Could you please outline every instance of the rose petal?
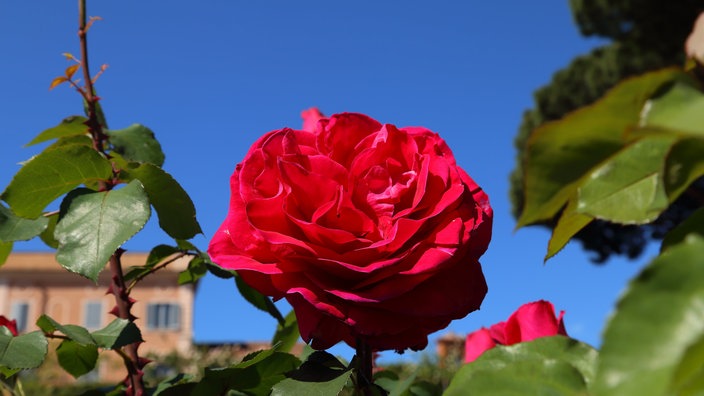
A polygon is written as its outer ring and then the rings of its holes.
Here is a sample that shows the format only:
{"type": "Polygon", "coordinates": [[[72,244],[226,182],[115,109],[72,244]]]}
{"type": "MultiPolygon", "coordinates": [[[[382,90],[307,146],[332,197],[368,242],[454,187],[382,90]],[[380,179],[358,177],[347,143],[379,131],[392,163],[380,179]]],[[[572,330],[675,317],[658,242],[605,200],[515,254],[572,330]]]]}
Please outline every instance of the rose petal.
{"type": "Polygon", "coordinates": [[[473,361],[486,351],[496,346],[497,344],[491,336],[489,330],[485,328],[481,328],[481,329],[469,334],[466,339],[465,344],[465,355],[464,362],[469,363],[473,361]]]}
{"type": "Polygon", "coordinates": [[[509,318],[506,325],[506,343],[510,345],[515,343],[529,341],[541,337],[559,334],[560,327],[555,315],[554,307],[550,302],[543,300],[529,303],[522,306],[514,313],[509,318]]]}
{"type": "Polygon", "coordinates": [[[313,107],[306,110],[302,111],[301,116],[303,120],[303,124],[302,129],[311,132],[315,132],[317,124],[319,120],[325,117],[318,108],[313,107]]]}

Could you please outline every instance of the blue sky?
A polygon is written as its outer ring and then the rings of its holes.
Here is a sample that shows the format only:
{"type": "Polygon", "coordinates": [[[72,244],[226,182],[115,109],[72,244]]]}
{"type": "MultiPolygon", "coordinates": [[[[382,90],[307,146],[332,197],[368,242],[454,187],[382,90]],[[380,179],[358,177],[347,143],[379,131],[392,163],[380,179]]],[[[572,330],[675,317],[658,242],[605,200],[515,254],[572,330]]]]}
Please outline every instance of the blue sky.
{"type": "MultiPolygon", "coordinates": [[[[461,166],[488,192],[495,212],[494,238],[482,261],[490,290],[481,310],[451,324],[447,331],[463,334],[505,319],[522,303],[546,298],[560,310],[565,310],[566,331],[574,337],[598,346],[604,323],[625,283],[641,268],[641,263],[613,259],[605,266],[594,266],[577,244],[572,244],[545,265],[542,261],[550,234],[545,229],[527,228],[514,232],[515,223],[510,213],[508,176],[514,165],[513,139],[524,110],[532,105],[532,91],[548,82],[552,73],[599,42],[580,37],[565,1],[426,1],[384,2],[367,0],[351,2],[311,1],[133,1],[89,3],[89,14],[103,17],[89,32],[91,67],[110,64],[97,86],[110,126],[116,130],[138,122],[154,130],[167,157],[164,167],[192,196],[205,235],[193,241],[203,249],[226,214],[229,195],[228,178],[251,144],[264,132],[286,126],[300,127],[300,111],[315,105],[327,114],[350,111],[366,113],[380,121],[401,126],[420,125],[436,131],[448,142],[461,166]]],[[[60,53],[78,54],[76,2],[46,2],[0,1],[0,41],[2,84],[0,91],[0,186],[5,187],[22,162],[38,152],[38,147],[22,148],[32,137],[66,117],[83,111],[79,95],[64,86],[48,92],[49,82],[69,65],[60,53]]],[[[233,341],[269,339],[274,320],[244,303],[231,282],[206,276],[196,296],[195,341],[233,341]]],[[[145,230],[126,246],[132,251],[147,251],[156,244],[171,242],[152,220],[145,230]]],[[[44,249],[39,242],[16,243],[16,250],[44,249]]]]}

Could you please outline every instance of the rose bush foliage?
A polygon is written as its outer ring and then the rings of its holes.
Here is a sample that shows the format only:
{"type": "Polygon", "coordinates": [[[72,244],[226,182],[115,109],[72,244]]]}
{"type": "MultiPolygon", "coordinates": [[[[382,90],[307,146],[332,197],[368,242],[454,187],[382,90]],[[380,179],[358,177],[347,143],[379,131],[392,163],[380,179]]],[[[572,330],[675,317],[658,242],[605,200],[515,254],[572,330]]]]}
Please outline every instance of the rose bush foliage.
{"type": "Polygon", "coordinates": [[[456,163],[451,150],[438,134],[421,127],[400,128],[379,122],[363,114],[343,113],[324,118],[315,108],[304,112],[304,130],[282,129],[266,133],[254,143],[231,177],[231,199],[228,215],[210,243],[209,252],[214,261],[224,268],[236,270],[246,282],[264,294],[288,300],[295,310],[302,338],[316,349],[325,349],[342,340],[354,347],[360,338],[375,350],[423,349],[427,344],[427,335],[479,308],[488,289],[478,260],[487,248],[491,236],[492,212],[487,195],[456,163]]]}
{"type": "Polygon", "coordinates": [[[564,311],[560,312],[559,316],[556,316],[553,304],[544,300],[540,300],[522,305],[506,321],[495,324],[488,328],[482,328],[468,335],[465,344],[465,362],[472,362],[484,352],[498,345],[511,345],[522,342],[530,341],[540,337],[559,335],[567,335],[563,320],[564,311]]]}

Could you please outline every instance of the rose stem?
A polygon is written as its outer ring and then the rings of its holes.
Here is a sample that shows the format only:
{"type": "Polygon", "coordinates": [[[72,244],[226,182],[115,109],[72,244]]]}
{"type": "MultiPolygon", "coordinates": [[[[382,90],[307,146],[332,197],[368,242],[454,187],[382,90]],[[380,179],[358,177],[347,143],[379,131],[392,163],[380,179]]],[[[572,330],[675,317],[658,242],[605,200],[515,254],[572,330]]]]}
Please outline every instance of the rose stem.
{"type": "MultiPolygon", "coordinates": [[[[99,120],[96,105],[99,98],[95,96],[88,60],[86,0],[78,0],[79,14],[79,28],[78,32],[81,48],[81,60],[85,87],[82,92],[88,111],[88,119],[86,123],[92,138],[94,149],[102,154],[106,154],[104,150],[104,143],[106,136],[99,120]]],[[[131,312],[131,308],[134,303],[125,285],[121,262],[122,249],[118,249],[111,257],[108,264],[112,275],[108,293],[113,294],[116,302],[115,306],[111,312],[120,318],[133,322],[135,318],[131,312]]],[[[135,343],[124,346],[122,354],[124,362],[128,372],[125,382],[127,386],[126,395],[141,396],[145,394],[145,387],[143,379],[143,367],[148,361],[139,357],[138,351],[139,343],[135,343]]],[[[100,191],[109,191],[115,186],[114,182],[100,182],[100,191]]]]}
{"type": "Polygon", "coordinates": [[[356,354],[358,362],[357,371],[357,379],[356,384],[360,394],[366,396],[372,396],[372,391],[371,387],[373,382],[372,377],[373,355],[371,347],[367,343],[363,337],[357,337],[356,344],[356,354]]]}

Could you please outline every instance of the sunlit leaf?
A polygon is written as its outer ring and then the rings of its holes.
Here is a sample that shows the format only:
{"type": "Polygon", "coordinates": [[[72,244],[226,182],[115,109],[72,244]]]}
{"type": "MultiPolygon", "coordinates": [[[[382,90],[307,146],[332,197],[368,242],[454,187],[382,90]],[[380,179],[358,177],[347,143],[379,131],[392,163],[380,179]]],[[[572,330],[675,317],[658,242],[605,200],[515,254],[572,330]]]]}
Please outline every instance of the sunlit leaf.
{"type": "Polygon", "coordinates": [[[704,239],[690,236],[681,244],[668,249],[645,268],[629,286],[627,291],[618,303],[616,311],[608,323],[605,332],[593,391],[593,395],[610,396],[669,395],[668,390],[673,382],[682,376],[682,364],[690,355],[690,348],[699,348],[698,343],[704,336],[704,266],[701,261],[704,256],[704,239]]]}
{"type": "Polygon", "coordinates": [[[126,177],[130,180],[138,179],[142,184],[149,197],[150,201],[157,213],[161,228],[169,235],[175,239],[189,239],[202,232],[196,217],[195,206],[186,192],[172,176],[157,166],[150,164],[132,164],[124,171],[126,177]]]}
{"type": "Polygon", "coordinates": [[[687,134],[704,137],[704,94],[696,87],[698,83],[692,78],[682,79],[674,84],[662,94],[655,97],[647,102],[642,113],[641,125],[681,134],[687,134]]]}
{"type": "Polygon", "coordinates": [[[62,195],[82,184],[102,180],[108,180],[112,175],[112,168],[109,162],[95,151],[88,147],[80,145],[67,145],[50,150],[47,150],[29,160],[17,173],[0,197],[10,205],[13,212],[20,217],[35,218],[39,216],[47,205],[62,195]]]}
{"type": "Polygon", "coordinates": [[[47,226],[49,219],[42,217],[35,219],[26,219],[14,215],[11,210],[0,204],[0,242],[10,242],[31,239],[40,234],[47,226]]]}
{"type": "Polygon", "coordinates": [[[13,247],[13,243],[11,242],[0,242],[0,267],[5,263],[11,252],[13,247]]]}
{"type": "Polygon", "coordinates": [[[53,214],[53,215],[46,217],[48,219],[48,223],[46,227],[39,236],[42,241],[49,247],[54,248],[52,249],[57,249],[59,245],[58,241],[54,237],[55,228],[58,220],[58,213],[53,214]]]}
{"type": "Polygon", "coordinates": [[[586,344],[561,336],[539,338],[533,341],[506,346],[500,346],[487,351],[473,362],[465,365],[456,373],[445,393],[447,396],[472,394],[483,395],[502,395],[584,395],[588,385],[592,380],[597,359],[597,352],[586,344]]]}
{"type": "Polygon", "coordinates": [[[80,116],[70,116],[62,120],[60,124],[54,127],[45,130],[38,135],[24,146],[29,146],[46,141],[63,137],[82,135],[86,135],[88,132],[88,128],[84,123],[88,120],[84,117],[80,116]]]}
{"type": "Polygon", "coordinates": [[[75,378],[77,378],[92,371],[96,365],[98,357],[98,350],[96,345],[82,345],[72,340],[63,340],[56,350],[58,361],[62,368],[75,378]]]}
{"type": "Polygon", "coordinates": [[[76,64],[68,66],[65,71],[65,74],[68,79],[71,79],[75,73],[79,68],[80,67],[80,63],[78,64],[76,64]]]}
{"type": "Polygon", "coordinates": [[[204,276],[206,275],[207,271],[206,265],[204,260],[199,256],[194,256],[190,261],[187,268],[183,271],[179,273],[178,280],[178,284],[181,285],[192,283],[195,283],[204,276]]]}
{"type": "Polygon", "coordinates": [[[57,86],[65,82],[69,81],[69,79],[67,77],[63,76],[59,76],[55,78],[54,78],[51,83],[49,89],[50,90],[54,89],[57,86]]]}
{"type": "Polygon", "coordinates": [[[577,201],[576,197],[572,197],[568,203],[556,225],[553,230],[548,246],[548,251],[544,259],[546,261],[563,249],[570,239],[591,222],[594,218],[576,211],[577,201]]]}
{"type": "Polygon", "coordinates": [[[623,224],[643,224],[654,220],[669,204],[663,178],[665,163],[665,157],[676,138],[672,136],[662,135],[654,135],[636,141],[605,161],[589,173],[588,177],[579,185],[577,212],[601,219],[623,224]]]}
{"type": "Polygon", "coordinates": [[[112,254],[125,242],[143,228],[150,216],[149,200],[139,181],[132,181],[121,189],[97,193],[87,189],[77,189],[68,194],[61,206],[61,216],[55,230],[55,236],[59,244],[56,259],[64,268],[96,281],[99,273],[105,266],[112,254]]]}
{"type": "Polygon", "coordinates": [[[11,369],[26,369],[38,367],[43,362],[48,350],[48,342],[45,336],[39,330],[14,337],[3,332],[0,332],[0,366],[4,366],[11,369]]]}
{"type": "Polygon", "coordinates": [[[665,83],[682,77],[685,73],[675,68],[649,73],[639,77],[625,80],[607,93],[604,97],[595,103],[571,113],[561,120],[547,123],[535,130],[529,139],[526,150],[527,156],[525,167],[525,204],[517,226],[522,226],[552,219],[563,207],[579,186],[579,182],[594,167],[619,150],[625,143],[623,135],[627,129],[638,124],[643,104],[665,83]]]}
{"type": "Polygon", "coordinates": [[[127,128],[119,130],[105,130],[110,142],[113,146],[115,151],[121,155],[125,160],[143,163],[150,163],[159,167],[163,164],[165,158],[159,143],[155,138],[154,133],[148,128],[139,124],[134,124],[127,128]]]}
{"type": "Polygon", "coordinates": [[[679,395],[699,395],[704,394],[704,334],[699,340],[692,345],[686,350],[684,355],[674,373],[668,394],[679,395]]]}

